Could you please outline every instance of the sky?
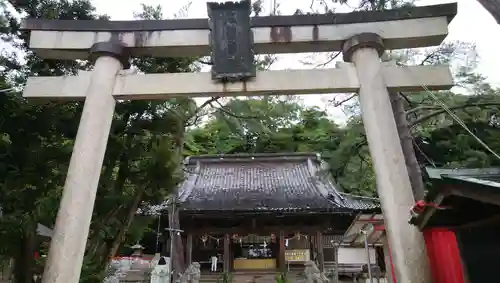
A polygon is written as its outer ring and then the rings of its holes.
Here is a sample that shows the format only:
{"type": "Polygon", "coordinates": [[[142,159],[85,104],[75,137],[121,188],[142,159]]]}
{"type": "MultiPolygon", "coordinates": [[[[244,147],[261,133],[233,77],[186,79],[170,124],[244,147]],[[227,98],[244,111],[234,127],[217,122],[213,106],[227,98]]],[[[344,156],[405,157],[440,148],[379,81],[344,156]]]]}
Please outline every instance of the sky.
{"type": "MultiPolygon", "coordinates": [[[[495,67],[500,65],[500,57],[497,50],[500,43],[500,27],[483,7],[475,0],[458,0],[458,13],[449,27],[449,34],[446,40],[453,41],[457,40],[475,43],[479,56],[478,72],[486,76],[493,85],[500,86],[500,72],[495,72],[495,67]]],[[[207,0],[192,0],[187,11],[181,12],[188,2],[187,0],[168,1],[160,0],[93,0],[98,13],[109,15],[112,20],[132,20],[134,12],[141,11],[141,3],[154,6],[161,5],[165,18],[172,18],[176,15],[182,18],[207,18],[206,5],[207,0]]],[[[278,60],[271,69],[297,69],[314,68],[326,60],[326,54],[286,54],[278,56],[278,60]],[[305,61],[313,63],[308,65],[303,63],[305,61]]],[[[328,111],[331,117],[340,123],[347,116],[339,109],[326,102],[335,99],[335,95],[309,95],[298,97],[304,104],[310,106],[317,106],[328,111]]],[[[290,15],[298,8],[304,11],[310,11],[310,1],[302,0],[264,0],[264,15],[274,8],[274,1],[279,6],[279,10],[282,15],[290,15]]],[[[417,0],[416,5],[421,6],[448,3],[456,1],[430,0],[417,0]]],[[[350,12],[352,8],[345,6],[336,6],[336,12],[350,12]]],[[[325,67],[333,67],[332,63],[325,67]]],[[[340,96],[336,100],[343,100],[340,96]]]]}

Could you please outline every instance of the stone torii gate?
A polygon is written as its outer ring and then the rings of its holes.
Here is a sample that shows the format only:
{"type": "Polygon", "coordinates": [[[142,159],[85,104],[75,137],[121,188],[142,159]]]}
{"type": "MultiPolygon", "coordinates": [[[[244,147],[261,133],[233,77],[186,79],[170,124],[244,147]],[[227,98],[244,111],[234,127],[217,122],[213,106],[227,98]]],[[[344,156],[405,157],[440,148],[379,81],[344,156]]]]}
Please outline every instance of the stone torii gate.
{"type": "Polygon", "coordinates": [[[28,19],[23,22],[23,29],[31,31],[29,47],[42,58],[65,59],[90,59],[96,61],[93,71],[80,73],[75,76],[53,77],[30,77],[24,90],[24,97],[65,100],[85,100],[84,107],[72,155],[43,279],[44,283],[77,283],[79,279],[100,174],[114,112],[116,100],[165,99],[182,96],[249,96],[271,94],[307,94],[359,92],[363,120],[376,175],[378,191],[385,220],[397,282],[431,282],[422,235],[408,223],[410,208],[415,204],[389,98],[388,91],[409,91],[449,89],[453,84],[450,69],[446,66],[420,66],[402,67],[381,63],[380,56],[385,50],[439,45],[448,34],[448,24],[456,13],[456,3],[379,12],[357,12],[340,14],[255,17],[250,20],[249,14],[240,18],[240,33],[232,36],[253,46],[242,51],[238,59],[222,54],[213,48],[217,40],[210,42],[209,36],[221,36],[217,22],[199,19],[148,21],[73,21],[28,19]],[[346,62],[331,69],[268,71],[256,71],[241,65],[238,74],[220,74],[224,64],[234,64],[233,69],[238,69],[238,61],[248,60],[249,51],[260,53],[286,53],[342,51],[346,62]],[[135,74],[122,69],[129,69],[129,56],[147,55],[158,57],[204,56],[210,54],[217,60],[227,60],[222,65],[214,61],[214,72],[210,73],[155,74],[135,74]]]}

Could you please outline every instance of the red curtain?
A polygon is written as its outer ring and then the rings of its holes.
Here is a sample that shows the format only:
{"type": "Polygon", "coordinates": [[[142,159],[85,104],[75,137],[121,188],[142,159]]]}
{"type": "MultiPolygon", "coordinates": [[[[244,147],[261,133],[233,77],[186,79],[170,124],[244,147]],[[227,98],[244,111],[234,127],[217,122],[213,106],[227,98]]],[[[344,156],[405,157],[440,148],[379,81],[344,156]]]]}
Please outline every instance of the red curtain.
{"type": "Polygon", "coordinates": [[[442,228],[432,228],[424,231],[424,236],[426,244],[429,261],[434,283],[465,283],[464,274],[459,250],[454,231],[442,228]]]}

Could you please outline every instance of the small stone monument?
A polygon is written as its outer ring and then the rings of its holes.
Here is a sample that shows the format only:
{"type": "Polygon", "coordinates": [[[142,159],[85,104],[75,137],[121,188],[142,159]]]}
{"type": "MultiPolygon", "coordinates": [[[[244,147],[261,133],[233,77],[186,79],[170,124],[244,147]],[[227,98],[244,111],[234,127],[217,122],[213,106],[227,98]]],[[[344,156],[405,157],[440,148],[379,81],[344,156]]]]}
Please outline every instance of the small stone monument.
{"type": "Polygon", "coordinates": [[[154,267],[151,273],[151,278],[150,282],[153,283],[169,283],[170,280],[169,267],[167,264],[167,262],[164,257],[161,257],[158,262],[154,267]]]}
{"type": "Polygon", "coordinates": [[[314,262],[312,261],[308,261],[304,263],[305,269],[304,271],[306,278],[307,283],[328,283],[328,278],[323,274],[321,272],[314,262]]]}
{"type": "Polygon", "coordinates": [[[190,283],[199,283],[199,282],[201,275],[200,264],[197,262],[193,262],[191,265],[191,269],[189,275],[190,283]]]}
{"type": "Polygon", "coordinates": [[[157,265],[159,261],[162,257],[160,253],[155,253],[155,256],[151,259],[150,264],[150,269],[152,269],[157,265]]]}
{"type": "Polygon", "coordinates": [[[200,264],[197,262],[192,262],[186,270],[184,275],[180,277],[180,282],[183,283],[199,283],[199,282],[201,275],[200,264]]]}

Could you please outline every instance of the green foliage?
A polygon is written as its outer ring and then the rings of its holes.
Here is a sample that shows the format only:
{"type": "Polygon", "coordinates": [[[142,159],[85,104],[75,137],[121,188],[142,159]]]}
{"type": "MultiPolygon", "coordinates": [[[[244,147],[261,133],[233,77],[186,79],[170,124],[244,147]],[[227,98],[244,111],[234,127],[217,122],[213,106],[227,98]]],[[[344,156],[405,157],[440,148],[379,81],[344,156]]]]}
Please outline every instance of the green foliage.
{"type": "Polygon", "coordinates": [[[288,279],[286,275],[286,273],[279,273],[281,274],[277,274],[275,278],[275,282],[278,283],[292,283],[288,279]]]}
{"type": "Polygon", "coordinates": [[[83,264],[80,278],[80,282],[103,282],[104,279],[107,273],[105,271],[102,267],[100,261],[95,258],[96,257],[91,257],[87,254],[85,256],[83,264]]]}
{"type": "MultiPolygon", "coordinates": [[[[165,102],[136,101],[118,103],[103,167],[82,273],[81,282],[101,282],[108,257],[114,255],[123,244],[141,239],[149,223],[144,218],[137,220],[134,213],[143,205],[161,203],[181,179],[180,166],[185,123],[193,114],[197,106],[191,99],[173,99],[165,102]]],[[[0,246],[0,256],[15,258],[17,269],[16,282],[27,282],[36,267],[32,257],[34,251],[40,249],[33,240],[36,223],[43,223],[50,227],[54,223],[82,107],[80,103],[42,103],[26,102],[16,90],[0,95],[0,173],[3,177],[0,192],[0,204],[3,214],[0,223],[0,240],[13,244],[0,246]]],[[[21,63],[15,56],[1,56],[0,60],[6,68],[0,71],[0,90],[23,84],[28,75],[55,75],[74,74],[79,69],[86,69],[90,67],[87,62],[43,60],[27,50],[27,33],[19,33],[19,23],[7,10],[3,10],[2,38],[14,47],[26,51],[26,62],[21,63]]],[[[24,1],[16,2],[14,9],[31,17],[58,19],[84,19],[89,20],[107,17],[96,15],[90,1],[24,1]]],[[[194,59],[186,58],[179,59],[142,57],[131,60],[134,66],[145,73],[192,72],[194,59]]],[[[159,18],[162,11],[144,5],[144,11],[137,17],[148,18],[159,18]]]]}
{"type": "Polygon", "coordinates": [[[231,273],[228,273],[226,272],[222,274],[217,278],[217,283],[232,283],[232,277],[231,273]]]}

